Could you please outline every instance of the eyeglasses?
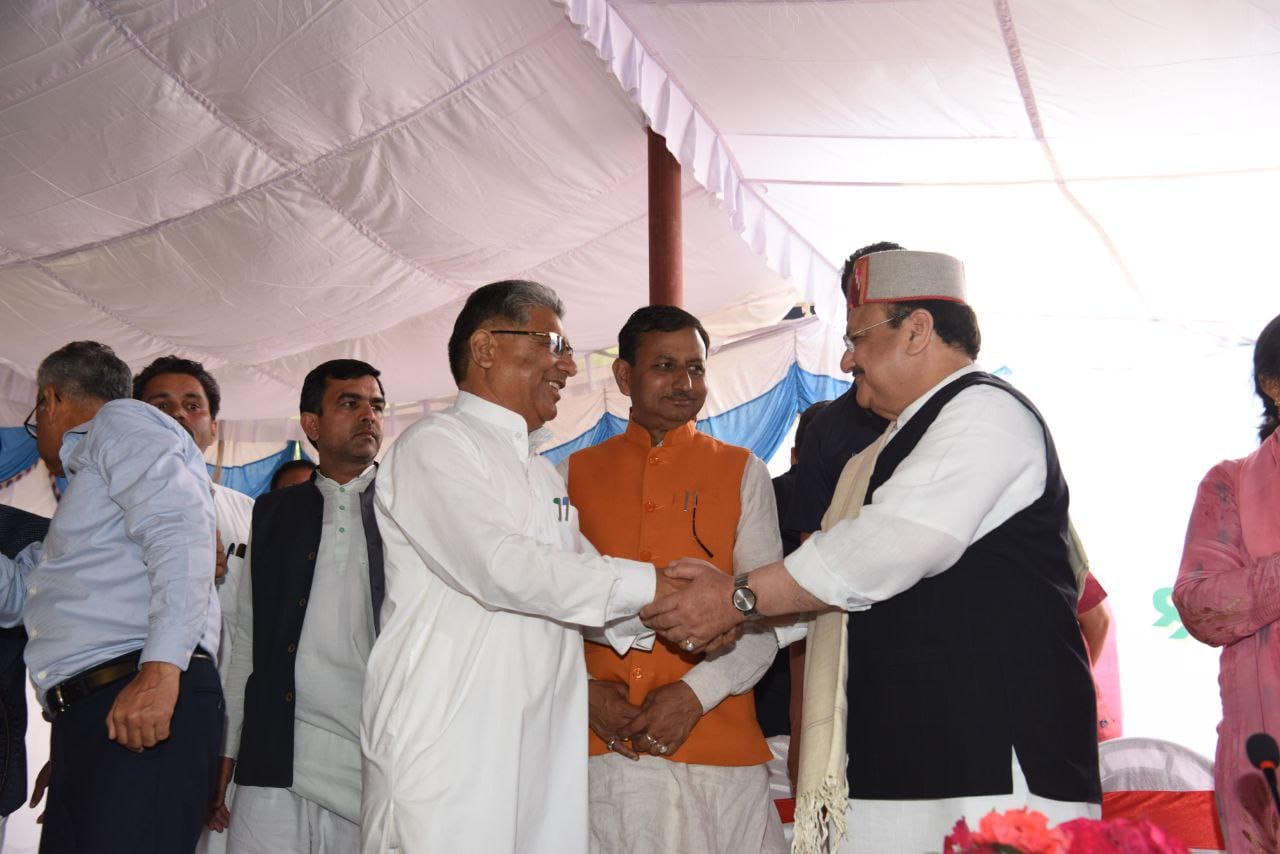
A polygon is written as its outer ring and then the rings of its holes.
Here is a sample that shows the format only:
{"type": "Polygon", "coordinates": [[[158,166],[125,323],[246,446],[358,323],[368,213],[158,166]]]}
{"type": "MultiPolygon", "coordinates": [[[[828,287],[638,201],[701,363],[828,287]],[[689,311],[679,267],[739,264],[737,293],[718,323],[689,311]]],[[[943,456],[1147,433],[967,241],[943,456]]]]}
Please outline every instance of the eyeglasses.
{"type": "Polygon", "coordinates": [[[572,347],[564,336],[555,332],[550,332],[519,330],[488,330],[492,334],[522,335],[541,339],[545,339],[551,352],[557,357],[572,357],[574,351],[572,347]]]}
{"type": "Polygon", "coordinates": [[[869,332],[875,328],[882,325],[901,320],[899,317],[891,317],[884,320],[863,328],[851,334],[846,334],[841,337],[848,353],[854,353],[860,340],[866,337],[869,332]]]}
{"type": "Polygon", "coordinates": [[[37,439],[37,424],[35,418],[39,402],[37,402],[25,420],[23,424],[25,430],[32,439],[37,439]]]}

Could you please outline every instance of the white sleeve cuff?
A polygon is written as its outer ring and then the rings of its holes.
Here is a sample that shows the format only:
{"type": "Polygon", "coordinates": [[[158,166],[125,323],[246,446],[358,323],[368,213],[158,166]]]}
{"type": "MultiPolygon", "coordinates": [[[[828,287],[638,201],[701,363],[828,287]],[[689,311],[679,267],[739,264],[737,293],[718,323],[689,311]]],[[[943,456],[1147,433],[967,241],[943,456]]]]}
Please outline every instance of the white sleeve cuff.
{"type": "Polygon", "coordinates": [[[773,627],[779,649],[783,649],[807,637],[807,625],[813,615],[798,615],[793,623],[774,625],[773,627]]]}
{"type": "MultiPolygon", "coordinates": [[[[828,567],[817,545],[824,537],[825,532],[816,532],[795,551],[784,559],[784,566],[795,582],[813,597],[826,604],[838,607],[846,607],[848,587],[843,578],[828,567]]],[[[858,609],[866,608],[865,604],[858,609]]]]}
{"type": "Polygon", "coordinates": [[[656,592],[658,570],[651,564],[614,558],[610,559],[621,569],[618,579],[614,584],[606,610],[607,624],[604,631],[605,640],[621,656],[634,647],[646,650],[651,649],[654,641],[654,632],[642,624],[637,616],[640,609],[654,600],[656,592]]]}

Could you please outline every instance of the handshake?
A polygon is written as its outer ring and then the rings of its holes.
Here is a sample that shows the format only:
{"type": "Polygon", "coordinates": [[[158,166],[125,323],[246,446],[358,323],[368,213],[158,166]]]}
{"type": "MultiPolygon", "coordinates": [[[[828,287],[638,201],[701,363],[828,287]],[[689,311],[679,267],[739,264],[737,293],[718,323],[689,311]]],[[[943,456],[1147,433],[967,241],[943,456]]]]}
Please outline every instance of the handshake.
{"type": "Polygon", "coordinates": [[[741,636],[743,616],[732,604],[734,578],[707,562],[692,558],[681,558],[658,572],[655,600],[640,611],[640,616],[644,624],[687,653],[710,652],[733,643],[741,636]]]}

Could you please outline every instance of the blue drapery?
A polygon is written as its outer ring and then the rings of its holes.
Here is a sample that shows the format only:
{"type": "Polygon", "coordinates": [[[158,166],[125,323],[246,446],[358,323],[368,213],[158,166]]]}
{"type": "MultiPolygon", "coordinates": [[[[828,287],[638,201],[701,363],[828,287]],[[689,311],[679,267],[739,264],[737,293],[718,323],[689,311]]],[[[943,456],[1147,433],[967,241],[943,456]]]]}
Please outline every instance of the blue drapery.
{"type": "MultiPolygon", "coordinates": [[[[282,463],[302,457],[298,441],[289,441],[281,451],[268,457],[240,466],[223,466],[220,481],[223,486],[242,492],[254,498],[269,490],[272,475],[282,463]]],[[[214,474],[214,466],[209,466],[210,476],[214,474]]]]}
{"type": "Polygon", "coordinates": [[[0,483],[8,480],[34,466],[38,459],[36,442],[27,433],[24,427],[14,427],[10,428],[0,428],[0,483]]]}
{"type": "MultiPolygon", "coordinates": [[[[762,460],[769,461],[786,436],[796,415],[815,402],[833,399],[849,389],[850,381],[807,372],[794,363],[783,380],[761,396],[720,414],[697,421],[698,429],[725,442],[748,448],[762,460]]],[[[607,412],[591,429],[570,441],[543,453],[556,465],[572,453],[623,432],[627,421],[607,412]]]]}

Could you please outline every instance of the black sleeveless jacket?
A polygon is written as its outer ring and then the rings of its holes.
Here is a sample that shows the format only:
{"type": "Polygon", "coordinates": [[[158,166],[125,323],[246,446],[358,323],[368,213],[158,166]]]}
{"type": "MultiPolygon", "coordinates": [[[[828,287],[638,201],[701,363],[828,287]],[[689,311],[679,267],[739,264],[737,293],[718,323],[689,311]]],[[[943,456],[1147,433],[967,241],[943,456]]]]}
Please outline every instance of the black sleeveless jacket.
{"type": "Polygon", "coordinates": [[[970,546],[952,567],[869,609],[849,614],[848,741],[850,798],[864,799],[937,799],[1011,792],[1011,753],[1015,753],[1032,793],[1059,801],[1101,802],[1092,679],[1076,618],[1077,586],[1068,561],[1067,532],[1068,492],[1049,431],[1034,406],[1008,383],[978,371],[963,376],[936,392],[885,446],[870,479],[866,503],[907,457],[946,404],[963,389],[982,383],[1005,391],[1029,409],[1044,429],[1047,476],[1042,496],[970,546]]]}
{"type": "MultiPolygon", "coordinates": [[[[313,480],[259,496],[253,510],[250,566],[253,598],[253,670],[246,684],[242,734],[234,779],[241,785],[285,787],[292,786],[294,734],[294,664],[311,587],[322,530],[323,497],[315,484],[313,480]]],[[[359,497],[366,542],[375,633],[380,627],[380,610],[385,591],[382,542],[373,513],[374,483],[370,484],[359,497]]]]}

